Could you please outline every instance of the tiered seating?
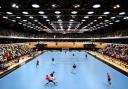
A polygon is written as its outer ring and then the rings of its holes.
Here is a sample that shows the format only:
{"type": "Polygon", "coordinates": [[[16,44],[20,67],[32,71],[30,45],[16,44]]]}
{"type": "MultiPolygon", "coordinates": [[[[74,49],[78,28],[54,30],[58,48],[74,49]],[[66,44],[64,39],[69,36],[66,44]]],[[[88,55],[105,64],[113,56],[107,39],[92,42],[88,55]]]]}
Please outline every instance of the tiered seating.
{"type": "Polygon", "coordinates": [[[33,50],[29,48],[25,45],[21,44],[23,45],[19,44],[21,45],[17,44],[12,44],[14,45],[8,44],[10,45],[0,45],[0,70],[5,70],[10,66],[16,62],[20,61],[19,60],[19,57],[23,56],[27,54],[30,54],[33,50]]]}
{"type": "Polygon", "coordinates": [[[128,62],[128,45],[108,45],[106,48],[102,49],[99,50],[100,53],[111,56],[117,59],[121,59],[128,62]]]}
{"type": "Polygon", "coordinates": [[[109,60],[110,61],[125,68],[128,69],[128,45],[112,45],[114,44],[106,46],[106,48],[101,49],[98,51],[104,55],[108,56],[109,60]]]}

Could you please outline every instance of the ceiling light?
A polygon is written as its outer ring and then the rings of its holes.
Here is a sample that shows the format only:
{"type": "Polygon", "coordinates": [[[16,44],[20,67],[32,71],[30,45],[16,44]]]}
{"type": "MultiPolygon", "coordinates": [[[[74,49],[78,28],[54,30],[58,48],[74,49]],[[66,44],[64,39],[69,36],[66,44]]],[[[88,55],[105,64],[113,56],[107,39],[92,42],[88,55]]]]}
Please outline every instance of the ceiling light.
{"type": "Polygon", "coordinates": [[[18,4],[15,8],[19,8],[18,4]]]}
{"type": "Polygon", "coordinates": [[[28,20],[21,20],[25,22],[28,20]]]}
{"type": "Polygon", "coordinates": [[[14,4],[13,2],[12,7],[15,8],[16,6],[15,2],[14,4]]]}
{"type": "Polygon", "coordinates": [[[69,21],[73,22],[75,20],[71,19],[69,21]]]}
{"type": "Polygon", "coordinates": [[[99,24],[96,24],[96,26],[99,26],[99,24]]]}
{"type": "Polygon", "coordinates": [[[99,30],[101,27],[98,27],[99,30]]]}
{"type": "Polygon", "coordinates": [[[40,14],[44,14],[46,12],[42,11],[37,12],[40,14]]]}
{"type": "Polygon", "coordinates": [[[86,25],[89,26],[90,26],[90,24],[86,25]]]}
{"type": "Polygon", "coordinates": [[[16,22],[16,20],[12,20],[12,22],[16,22]]]}
{"type": "Polygon", "coordinates": [[[70,13],[74,14],[77,14],[77,11],[73,11],[70,13]]]}
{"type": "Polygon", "coordinates": [[[111,13],[110,12],[105,12],[102,14],[106,15],[111,13]]]}
{"type": "Polygon", "coordinates": [[[116,9],[118,7],[115,6],[112,8],[116,9]]]}
{"type": "Polygon", "coordinates": [[[61,22],[63,20],[60,19],[57,21],[61,22]]]}
{"type": "Polygon", "coordinates": [[[23,24],[23,26],[26,26],[26,24],[23,24]]]}
{"type": "Polygon", "coordinates": [[[52,4],[53,9],[54,8],[58,6],[57,4],[52,4]]]}
{"type": "Polygon", "coordinates": [[[87,21],[83,19],[82,21],[81,19],[82,22],[87,21]]]}
{"type": "Polygon", "coordinates": [[[99,15],[98,19],[102,19],[104,17],[100,16],[99,15]]]}
{"type": "Polygon", "coordinates": [[[62,26],[61,22],[59,25],[62,26]]]}
{"type": "Polygon", "coordinates": [[[92,24],[93,24],[93,22],[89,23],[92,24]]]}
{"type": "Polygon", "coordinates": [[[7,16],[3,16],[3,19],[8,19],[8,17],[7,16]]]}
{"type": "Polygon", "coordinates": [[[35,26],[35,24],[31,24],[34,26],[35,26]]]}
{"type": "Polygon", "coordinates": [[[90,17],[88,16],[83,17],[86,18],[86,19],[90,17]]]}
{"type": "Polygon", "coordinates": [[[120,5],[118,4],[113,7],[115,9],[120,8],[120,5]]]}
{"type": "Polygon", "coordinates": [[[29,27],[32,29],[33,29],[33,27],[29,27]]]}
{"type": "Polygon", "coordinates": [[[33,23],[29,22],[27,23],[30,25],[33,23]]]}
{"type": "Polygon", "coordinates": [[[120,22],[120,20],[116,20],[115,22],[120,22]]]}
{"type": "MultiPolygon", "coordinates": [[[[39,21],[38,24],[41,24],[39,21]]],[[[50,20],[49,19],[49,21],[50,21],[50,20]]]]}
{"type": "Polygon", "coordinates": [[[45,14],[43,17],[44,18],[48,18],[45,14]]]}
{"type": "Polygon", "coordinates": [[[81,6],[78,4],[72,5],[76,8],[79,8],[81,6]]]}
{"type": "Polygon", "coordinates": [[[106,24],[105,26],[107,27],[109,25],[106,24]]]}
{"type": "Polygon", "coordinates": [[[52,7],[56,7],[56,4],[52,4],[52,7]]]}
{"type": "Polygon", "coordinates": [[[104,20],[104,22],[109,22],[109,20],[104,20]]]}
{"type": "Polygon", "coordinates": [[[35,19],[34,21],[36,22],[39,21],[35,19]]]}
{"type": "Polygon", "coordinates": [[[28,18],[32,19],[35,17],[31,16],[28,18]]]}
{"type": "Polygon", "coordinates": [[[20,22],[18,22],[18,24],[23,24],[20,22]]]}
{"type": "Polygon", "coordinates": [[[127,20],[128,20],[128,17],[125,17],[122,19],[127,20]]]}
{"type": "Polygon", "coordinates": [[[73,25],[71,24],[70,22],[69,26],[73,25]]]}
{"type": "Polygon", "coordinates": [[[93,8],[100,8],[102,6],[99,4],[95,4],[94,6],[93,4],[93,8]]]}
{"type": "Polygon", "coordinates": [[[102,23],[98,23],[102,25],[104,23],[100,22],[102,23]]]}
{"type": "Polygon", "coordinates": [[[123,15],[127,12],[120,12],[119,15],[123,15]]]}
{"type": "Polygon", "coordinates": [[[22,18],[18,16],[15,18],[19,19],[22,18]]]}
{"type": "Polygon", "coordinates": [[[104,28],[104,26],[101,26],[101,28],[104,28]]]}
{"type": "Polygon", "coordinates": [[[56,15],[57,18],[60,18],[60,15],[56,15]]]}
{"type": "Polygon", "coordinates": [[[120,8],[120,5],[118,4],[115,6],[118,8],[120,8]]]}
{"type": "Polygon", "coordinates": [[[117,17],[111,17],[111,19],[115,19],[117,17]]]}
{"type": "Polygon", "coordinates": [[[58,11],[55,11],[55,14],[60,14],[62,12],[58,11]]]}
{"type": "Polygon", "coordinates": [[[0,10],[2,8],[0,5],[0,10]]]}
{"type": "Polygon", "coordinates": [[[97,20],[94,20],[94,22],[97,22],[97,20]]]}
{"type": "Polygon", "coordinates": [[[38,8],[41,7],[37,4],[32,4],[32,7],[34,8],[38,8]]]}
{"type": "Polygon", "coordinates": [[[12,6],[14,8],[19,8],[19,6],[15,3],[13,3],[12,6]]]}
{"type": "Polygon", "coordinates": [[[77,16],[75,15],[71,15],[72,18],[75,18],[77,16]]]}
{"type": "Polygon", "coordinates": [[[31,26],[26,26],[29,28],[31,26]]]}
{"type": "Polygon", "coordinates": [[[10,15],[14,13],[11,12],[5,12],[10,15]]]}
{"type": "Polygon", "coordinates": [[[21,13],[26,14],[30,14],[28,12],[24,11],[21,13]]]}
{"type": "Polygon", "coordinates": [[[48,19],[45,21],[49,22],[51,20],[48,19]]]}
{"type": "Polygon", "coordinates": [[[108,23],[112,25],[114,23],[108,23]]]}
{"type": "Polygon", "coordinates": [[[93,11],[89,11],[88,14],[93,14],[94,12],[93,11]]]}

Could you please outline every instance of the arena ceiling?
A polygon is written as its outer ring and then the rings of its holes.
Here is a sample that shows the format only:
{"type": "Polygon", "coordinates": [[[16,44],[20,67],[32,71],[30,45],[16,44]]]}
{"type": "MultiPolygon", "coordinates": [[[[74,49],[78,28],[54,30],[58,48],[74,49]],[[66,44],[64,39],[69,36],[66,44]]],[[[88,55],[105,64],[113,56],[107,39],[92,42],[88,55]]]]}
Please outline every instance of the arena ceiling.
{"type": "Polygon", "coordinates": [[[109,27],[117,23],[120,23],[128,20],[128,1],[126,0],[0,0],[0,19],[2,23],[14,24],[14,26],[19,26],[23,28],[24,30],[28,30],[45,31],[49,33],[75,33],[92,32],[101,29],[109,27]]]}

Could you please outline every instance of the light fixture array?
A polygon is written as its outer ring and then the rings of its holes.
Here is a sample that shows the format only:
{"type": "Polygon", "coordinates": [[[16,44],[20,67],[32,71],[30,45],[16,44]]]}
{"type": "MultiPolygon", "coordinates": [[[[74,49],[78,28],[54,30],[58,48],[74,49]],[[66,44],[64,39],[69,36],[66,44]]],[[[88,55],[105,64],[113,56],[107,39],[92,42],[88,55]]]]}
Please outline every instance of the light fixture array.
{"type": "MultiPolygon", "coordinates": [[[[112,25],[121,21],[122,20],[128,20],[127,12],[124,11],[116,13],[116,14],[108,10],[106,11],[100,11],[100,15],[99,12],[97,15],[97,9],[99,9],[103,6],[99,4],[94,4],[92,7],[92,9],[84,11],[84,15],[83,13],[82,15],[79,9],[77,11],[77,8],[80,8],[81,6],[80,4],[76,4],[72,6],[75,8],[76,8],[76,11],[75,9],[67,10],[63,10],[59,9],[55,10],[56,9],[47,10],[39,9],[42,7],[39,4],[35,3],[30,6],[33,8],[34,14],[28,10],[27,9],[21,10],[23,12],[19,12],[22,14],[18,14],[12,11],[9,11],[5,12],[5,15],[3,15],[3,19],[9,19],[13,22],[16,23],[16,21],[19,25],[23,25],[23,27],[25,27],[33,29],[40,31],[45,31],[50,32],[54,31],[52,30],[53,28],[55,32],[56,31],[65,31],[65,29],[72,32],[73,31],[79,30],[81,32],[88,31],[92,31],[104,28],[112,25]],[[44,20],[43,23],[41,22],[39,18],[42,18],[44,20]],[[43,24],[45,23],[49,24],[46,26],[43,24]],[[26,19],[24,19],[24,17],[29,17],[26,19]],[[65,19],[63,19],[63,17],[68,17],[65,19]],[[50,12],[50,14],[46,14],[49,12],[50,12]],[[12,20],[12,17],[16,17],[14,18],[12,20]],[[57,25],[58,23],[59,27],[55,25],[57,25]],[[30,21],[29,19],[31,19],[31,23],[30,21]],[[54,22],[58,22],[57,24],[54,22]],[[38,17],[38,19],[35,18],[38,17]],[[66,24],[66,26],[63,25],[66,24]],[[53,17],[55,18],[52,18],[53,17]],[[37,24],[34,24],[35,23],[37,24]]],[[[13,3],[12,6],[14,8],[19,8],[19,5],[15,3],[13,3]]],[[[58,6],[60,6],[56,4],[52,4],[51,7],[54,8],[58,6]]],[[[118,4],[113,7],[115,8],[120,8],[120,5],[118,4]]],[[[2,8],[0,5],[0,9],[2,8]]]]}

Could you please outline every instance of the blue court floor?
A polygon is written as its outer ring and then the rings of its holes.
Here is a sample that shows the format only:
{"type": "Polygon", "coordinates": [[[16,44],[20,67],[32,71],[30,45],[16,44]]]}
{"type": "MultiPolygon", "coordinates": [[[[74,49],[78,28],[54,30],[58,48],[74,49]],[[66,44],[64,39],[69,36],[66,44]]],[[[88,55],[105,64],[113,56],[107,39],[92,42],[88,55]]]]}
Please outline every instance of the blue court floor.
{"type": "Polygon", "coordinates": [[[67,52],[65,55],[65,51],[61,52],[57,51],[46,51],[46,52],[34,59],[28,63],[19,68],[11,73],[0,80],[0,89],[128,89],[128,77],[127,77],[114,69],[103,63],[90,55],[89,54],[87,59],[86,60],[85,55],[86,53],[83,51],[80,52],[78,51],[67,52]],[[45,80],[45,75],[49,74],[53,71],[55,71],[55,78],[58,83],[58,85],[56,86],[51,85],[45,86],[46,81],[45,80]],[[106,78],[106,73],[109,72],[111,76],[112,80],[112,84],[110,87],[109,85],[106,78]],[[72,65],[75,63],[77,66],[76,74],[73,74],[71,73],[72,69],[72,65]],[[36,67],[36,62],[37,58],[40,62],[40,66],[36,67]],[[51,61],[52,57],[54,57],[55,61],[55,65],[53,65],[51,61]],[[72,55],[74,52],[75,56],[72,55]]]}

